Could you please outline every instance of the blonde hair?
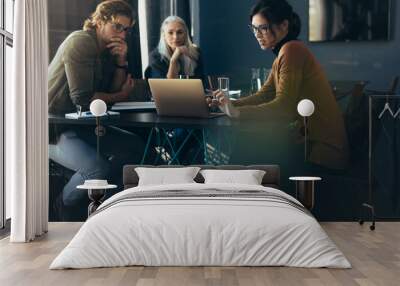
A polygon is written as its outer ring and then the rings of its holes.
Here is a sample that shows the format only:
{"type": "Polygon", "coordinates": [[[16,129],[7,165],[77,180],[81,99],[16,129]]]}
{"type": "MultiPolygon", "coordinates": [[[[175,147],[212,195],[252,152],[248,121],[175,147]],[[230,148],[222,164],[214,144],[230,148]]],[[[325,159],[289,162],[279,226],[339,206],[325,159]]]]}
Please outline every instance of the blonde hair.
{"type": "Polygon", "coordinates": [[[136,16],[131,6],[126,2],[122,0],[107,0],[97,5],[95,12],[92,13],[89,18],[84,21],[83,30],[87,31],[88,30],[95,30],[98,23],[106,23],[114,20],[118,16],[125,16],[131,19],[131,25],[135,20],[136,16]]]}
{"type": "Polygon", "coordinates": [[[193,75],[194,71],[197,66],[197,61],[199,58],[199,52],[197,47],[193,43],[190,38],[189,33],[188,27],[183,19],[177,16],[168,16],[163,22],[161,26],[160,36],[160,40],[157,49],[161,56],[169,61],[170,61],[172,55],[172,51],[166,42],[165,37],[165,30],[167,25],[174,22],[181,24],[184,29],[186,36],[185,40],[184,45],[188,50],[189,56],[184,57],[185,64],[184,69],[185,74],[189,75],[193,75]]]}

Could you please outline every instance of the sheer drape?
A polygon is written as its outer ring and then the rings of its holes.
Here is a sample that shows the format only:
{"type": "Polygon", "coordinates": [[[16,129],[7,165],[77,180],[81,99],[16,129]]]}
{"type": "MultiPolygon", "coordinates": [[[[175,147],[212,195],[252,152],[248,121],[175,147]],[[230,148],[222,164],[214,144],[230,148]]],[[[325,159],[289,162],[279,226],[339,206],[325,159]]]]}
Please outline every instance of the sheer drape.
{"type": "Polygon", "coordinates": [[[47,0],[21,0],[15,2],[15,26],[14,51],[13,93],[6,98],[6,167],[6,187],[11,189],[12,197],[11,228],[11,242],[25,242],[30,241],[46,232],[48,228],[48,131],[47,92],[48,43],[47,12],[47,0]]]}

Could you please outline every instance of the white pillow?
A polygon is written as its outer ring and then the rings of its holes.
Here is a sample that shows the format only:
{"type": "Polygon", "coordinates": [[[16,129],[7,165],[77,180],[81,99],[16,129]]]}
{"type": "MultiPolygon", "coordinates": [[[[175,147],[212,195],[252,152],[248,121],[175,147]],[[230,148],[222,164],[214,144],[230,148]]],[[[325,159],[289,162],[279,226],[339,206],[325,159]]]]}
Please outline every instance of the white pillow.
{"type": "Polygon", "coordinates": [[[198,173],[200,169],[199,167],[193,167],[171,168],[158,168],[137,167],[135,170],[139,177],[138,186],[161,185],[170,184],[176,184],[195,183],[194,179],[198,173]]]}
{"type": "Polygon", "coordinates": [[[261,170],[202,170],[200,172],[204,178],[206,184],[213,183],[227,183],[242,184],[257,185],[261,185],[263,177],[266,172],[261,170]]]}

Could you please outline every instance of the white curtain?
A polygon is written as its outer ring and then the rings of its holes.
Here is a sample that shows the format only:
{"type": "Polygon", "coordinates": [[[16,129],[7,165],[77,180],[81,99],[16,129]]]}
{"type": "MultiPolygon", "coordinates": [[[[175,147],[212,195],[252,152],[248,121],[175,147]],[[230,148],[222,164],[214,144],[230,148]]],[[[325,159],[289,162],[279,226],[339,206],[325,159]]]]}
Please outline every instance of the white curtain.
{"type": "Polygon", "coordinates": [[[14,35],[14,51],[13,94],[6,97],[6,187],[11,189],[11,233],[10,242],[27,242],[32,240],[46,232],[48,228],[48,136],[47,79],[48,53],[47,0],[19,0],[15,2],[14,35]]]}

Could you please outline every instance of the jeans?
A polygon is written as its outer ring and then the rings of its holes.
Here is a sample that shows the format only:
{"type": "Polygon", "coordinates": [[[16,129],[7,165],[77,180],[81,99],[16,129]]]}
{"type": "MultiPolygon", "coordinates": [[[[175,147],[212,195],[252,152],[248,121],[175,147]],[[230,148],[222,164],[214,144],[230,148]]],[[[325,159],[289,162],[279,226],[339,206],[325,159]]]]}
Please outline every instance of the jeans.
{"type": "Polygon", "coordinates": [[[122,169],[124,164],[136,164],[140,162],[144,147],[143,141],[136,135],[114,127],[107,127],[106,135],[100,138],[100,157],[97,159],[96,144],[96,137],[93,127],[79,127],[77,128],[64,131],[60,136],[56,144],[50,144],[49,149],[49,158],[61,165],[75,172],[63,189],[62,194],[63,204],[67,206],[77,206],[77,204],[87,203],[87,192],[75,189],[77,186],[83,184],[85,180],[92,179],[108,179],[109,183],[122,184],[122,169]]]}

